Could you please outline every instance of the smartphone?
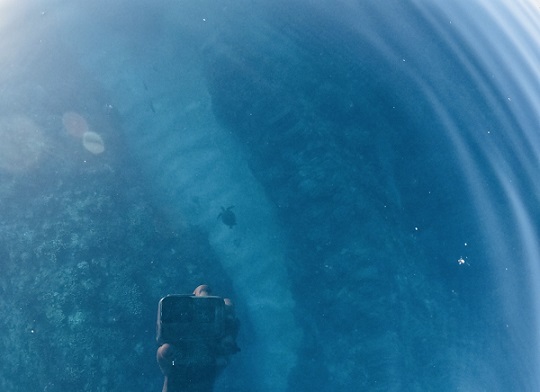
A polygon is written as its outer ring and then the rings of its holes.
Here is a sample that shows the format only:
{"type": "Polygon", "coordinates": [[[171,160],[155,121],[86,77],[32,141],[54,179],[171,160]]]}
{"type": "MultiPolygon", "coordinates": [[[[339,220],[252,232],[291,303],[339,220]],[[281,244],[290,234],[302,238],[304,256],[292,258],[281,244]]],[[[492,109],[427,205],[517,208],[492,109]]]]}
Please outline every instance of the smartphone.
{"type": "Polygon", "coordinates": [[[224,303],[223,298],[215,296],[208,296],[180,295],[177,294],[164,296],[159,302],[158,307],[156,340],[159,344],[170,343],[172,344],[184,341],[213,340],[218,339],[224,335],[224,303]]]}

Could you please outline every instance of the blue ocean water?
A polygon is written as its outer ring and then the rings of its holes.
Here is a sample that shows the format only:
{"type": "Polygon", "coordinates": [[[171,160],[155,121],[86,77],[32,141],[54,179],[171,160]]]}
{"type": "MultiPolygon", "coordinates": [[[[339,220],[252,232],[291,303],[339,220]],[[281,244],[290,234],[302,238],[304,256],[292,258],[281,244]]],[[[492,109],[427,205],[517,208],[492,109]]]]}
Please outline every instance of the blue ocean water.
{"type": "Polygon", "coordinates": [[[2,352],[0,386],[4,391],[91,391],[160,390],[163,379],[155,360],[155,320],[157,300],[168,293],[190,293],[199,283],[210,283],[216,294],[233,298],[241,324],[238,342],[241,349],[217,381],[216,391],[334,391],[340,389],[375,391],[532,391],[539,390],[539,247],[540,85],[540,10],[534,1],[457,1],[446,4],[434,1],[335,2],[315,1],[159,1],[148,3],[140,1],[38,2],[22,5],[7,1],[0,5],[0,68],[0,223],[2,352]],[[218,219],[221,210],[232,206],[238,223],[231,229],[218,219]]]}

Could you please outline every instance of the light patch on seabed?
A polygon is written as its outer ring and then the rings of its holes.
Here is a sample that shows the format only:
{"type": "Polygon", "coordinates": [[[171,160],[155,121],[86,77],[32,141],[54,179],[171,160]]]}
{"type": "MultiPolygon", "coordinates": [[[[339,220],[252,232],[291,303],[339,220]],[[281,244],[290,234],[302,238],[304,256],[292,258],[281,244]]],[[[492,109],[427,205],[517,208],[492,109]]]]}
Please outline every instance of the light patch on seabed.
{"type": "MultiPolygon", "coordinates": [[[[209,240],[234,284],[238,316],[251,324],[249,342],[240,343],[242,351],[234,361],[250,367],[242,371],[258,391],[286,391],[289,372],[296,363],[296,352],[301,336],[293,315],[294,303],[291,293],[280,231],[270,204],[262,188],[255,179],[242,156],[241,148],[229,134],[218,125],[212,113],[210,99],[204,80],[189,54],[183,59],[174,59],[174,69],[160,69],[158,74],[150,60],[159,54],[143,58],[129,58],[117,51],[102,50],[101,53],[116,53],[114,57],[86,59],[88,67],[112,94],[111,102],[120,112],[125,133],[132,152],[147,175],[158,202],[164,203],[172,221],[179,225],[192,224],[204,228],[209,234],[209,240]],[[232,204],[239,223],[232,230],[217,219],[222,206],[226,208],[232,204]]],[[[241,385],[246,381],[238,380],[241,385]]]]}

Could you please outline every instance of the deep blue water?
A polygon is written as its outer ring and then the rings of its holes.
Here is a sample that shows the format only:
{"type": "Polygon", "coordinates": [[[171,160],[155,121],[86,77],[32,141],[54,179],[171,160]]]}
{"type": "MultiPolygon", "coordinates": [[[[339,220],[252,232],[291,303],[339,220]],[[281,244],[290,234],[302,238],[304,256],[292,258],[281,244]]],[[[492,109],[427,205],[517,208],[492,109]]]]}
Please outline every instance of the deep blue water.
{"type": "Polygon", "coordinates": [[[7,391],[92,391],[161,390],[162,378],[155,360],[155,315],[158,299],[169,293],[190,293],[199,283],[209,283],[217,294],[233,298],[242,324],[237,344],[242,348],[217,381],[216,391],[539,391],[539,326],[540,134],[540,8],[532,1],[388,1],[381,2],[235,1],[79,2],[38,2],[24,6],[4,2],[0,6],[0,138],[0,278],[1,348],[0,388],[7,391]],[[238,223],[232,230],[217,218],[222,208],[233,207],[238,223]]]}

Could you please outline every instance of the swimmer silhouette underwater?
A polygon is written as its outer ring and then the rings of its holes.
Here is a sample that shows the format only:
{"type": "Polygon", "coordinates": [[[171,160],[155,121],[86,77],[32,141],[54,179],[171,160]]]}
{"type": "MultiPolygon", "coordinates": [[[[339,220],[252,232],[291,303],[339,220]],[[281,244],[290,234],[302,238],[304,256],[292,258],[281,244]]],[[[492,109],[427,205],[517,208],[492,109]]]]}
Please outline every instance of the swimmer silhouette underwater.
{"type": "Polygon", "coordinates": [[[170,296],[162,298],[158,312],[158,341],[159,347],[156,355],[159,366],[164,376],[164,382],[162,392],[211,392],[217,377],[229,362],[232,355],[240,351],[236,343],[236,339],[239,327],[239,322],[235,315],[234,307],[230,299],[211,296],[210,288],[206,285],[201,285],[196,288],[191,296],[177,296],[177,301],[183,301],[187,305],[178,312],[179,306],[171,309],[185,319],[189,318],[188,325],[189,330],[175,329],[162,331],[163,335],[160,336],[160,321],[161,315],[167,317],[161,303],[170,296]],[[197,314],[210,314],[210,317],[197,318],[197,314]],[[215,328],[207,328],[211,324],[215,324],[215,328]],[[217,306],[214,310],[211,299],[217,306]],[[208,335],[205,331],[212,331],[208,335]],[[211,308],[211,312],[206,311],[211,308]]]}

